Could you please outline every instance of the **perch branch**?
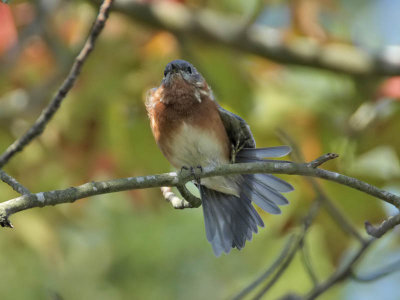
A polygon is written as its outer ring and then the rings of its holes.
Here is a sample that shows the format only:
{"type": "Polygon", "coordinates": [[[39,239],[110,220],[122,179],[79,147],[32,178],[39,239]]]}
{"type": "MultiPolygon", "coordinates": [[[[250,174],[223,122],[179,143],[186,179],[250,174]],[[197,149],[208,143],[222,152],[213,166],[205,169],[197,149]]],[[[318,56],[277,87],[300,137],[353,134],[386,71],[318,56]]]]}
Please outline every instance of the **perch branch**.
{"type": "MultiPolygon", "coordinates": [[[[195,179],[193,174],[178,174],[174,172],[140,177],[133,177],[97,182],[87,183],[77,187],[73,187],[63,190],[58,190],[26,195],[0,203],[0,223],[6,220],[12,214],[29,208],[46,206],[72,202],[90,196],[133,189],[168,186],[175,186],[182,185],[191,180],[195,179]]],[[[376,197],[393,205],[400,208],[400,197],[391,193],[354,178],[319,168],[311,168],[308,163],[276,162],[265,161],[261,162],[230,164],[203,167],[203,173],[195,175],[201,178],[237,174],[269,173],[310,176],[326,179],[361,191],[376,197]]]]}
{"type": "Polygon", "coordinates": [[[2,168],[16,153],[20,151],[34,139],[42,133],[48,123],[57,111],[63,100],[71,89],[80,73],[84,63],[94,47],[96,41],[105,24],[113,0],[104,0],[101,6],[88,38],[79,54],[76,58],[68,75],[49,104],[42,112],[33,125],[29,128],[27,132],[8,147],[0,157],[0,168],[2,168]]]}

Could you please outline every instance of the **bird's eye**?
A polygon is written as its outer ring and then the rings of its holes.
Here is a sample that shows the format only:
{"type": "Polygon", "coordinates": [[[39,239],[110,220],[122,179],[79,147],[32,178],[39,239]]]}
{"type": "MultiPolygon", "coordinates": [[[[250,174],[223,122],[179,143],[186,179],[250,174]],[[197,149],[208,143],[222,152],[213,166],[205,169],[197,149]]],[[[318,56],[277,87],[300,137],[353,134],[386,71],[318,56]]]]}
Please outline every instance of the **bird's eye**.
{"type": "Polygon", "coordinates": [[[166,77],[168,73],[166,69],[164,72],[164,77],[166,77]]]}
{"type": "Polygon", "coordinates": [[[192,74],[192,69],[189,65],[186,70],[189,74],[192,74]]]}

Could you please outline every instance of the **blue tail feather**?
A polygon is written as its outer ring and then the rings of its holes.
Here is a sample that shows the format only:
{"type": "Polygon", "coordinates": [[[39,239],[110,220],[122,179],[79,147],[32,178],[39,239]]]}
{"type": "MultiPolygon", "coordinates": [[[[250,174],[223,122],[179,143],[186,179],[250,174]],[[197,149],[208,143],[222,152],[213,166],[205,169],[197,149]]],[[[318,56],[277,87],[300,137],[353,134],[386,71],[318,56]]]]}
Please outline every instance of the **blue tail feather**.
{"type": "MultiPolygon", "coordinates": [[[[236,247],[240,250],[244,247],[247,240],[251,240],[253,233],[258,233],[258,226],[264,227],[264,223],[252,204],[252,201],[262,209],[273,214],[279,214],[281,211],[278,205],[285,205],[289,203],[287,199],[279,193],[286,192],[291,192],[294,188],[289,184],[281,179],[269,174],[246,174],[238,177],[237,183],[240,188],[240,197],[223,193],[213,190],[201,185],[199,187],[202,200],[207,240],[211,243],[216,256],[222,255],[222,252],[229,253],[231,249],[236,247]]],[[[261,161],[263,157],[279,157],[285,155],[290,151],[290,147],[284,146],[278,147],[255,149],[244,149],[238,153],[236,162],[255,161],[261,161]]]]}

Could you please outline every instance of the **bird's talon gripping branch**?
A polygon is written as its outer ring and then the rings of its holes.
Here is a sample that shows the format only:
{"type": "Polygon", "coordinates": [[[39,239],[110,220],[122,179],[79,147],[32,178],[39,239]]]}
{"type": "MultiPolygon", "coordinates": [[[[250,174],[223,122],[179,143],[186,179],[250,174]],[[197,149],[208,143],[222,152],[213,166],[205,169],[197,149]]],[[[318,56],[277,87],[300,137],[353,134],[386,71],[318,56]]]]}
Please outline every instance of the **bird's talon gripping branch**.
{"type": "Polygon", "coordinates": [[[196,174],[194,167],[193,169],[192,167],[193,173],[193,174],[195,181],[199,186],[201,182],[201,177],[198,175],[201,175],[203,172],[203,167],[200,165],[198,165],[197,167],[196,165],[196,170],[199,170],[199,174],[196,174]]]}
{"type": "Polygon", "coordinates": [[[203,171],[203,167],[199,165],[195,167],[191,166],[190,167],[186,166],[182,166],[180,171],[180,175],[183,177],[185,177],[189,175],[188,172],[189,170],[191,176],[197,184],[200,184],[200,179],[201,179],[199,175],[201,175],[203,171]],[[195,172],[198,168],[199,172],[195,172]]]}
{"type": "Polygon", "coordinates": [[[182,166],[180,170],[179,175],[181,177],[188,177],[188,176],[193,174],[192,169],[192,167],[184,166],[182,166]]]}

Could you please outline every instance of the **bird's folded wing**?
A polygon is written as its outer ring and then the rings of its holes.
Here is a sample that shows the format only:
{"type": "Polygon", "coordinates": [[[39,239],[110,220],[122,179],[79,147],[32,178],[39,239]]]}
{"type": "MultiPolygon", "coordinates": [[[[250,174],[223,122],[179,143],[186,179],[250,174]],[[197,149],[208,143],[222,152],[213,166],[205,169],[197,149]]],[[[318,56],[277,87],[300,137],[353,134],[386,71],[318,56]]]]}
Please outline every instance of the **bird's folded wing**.
{"type": "Polygon", "coordinates": [[[218,105],[219,114],[226,130],[231,143],[233,146],[241,148],[255,148],[256,144],[253,136],[251,132],[248,124],[240,117],[231,112],[224,109],[218,105]]]}

